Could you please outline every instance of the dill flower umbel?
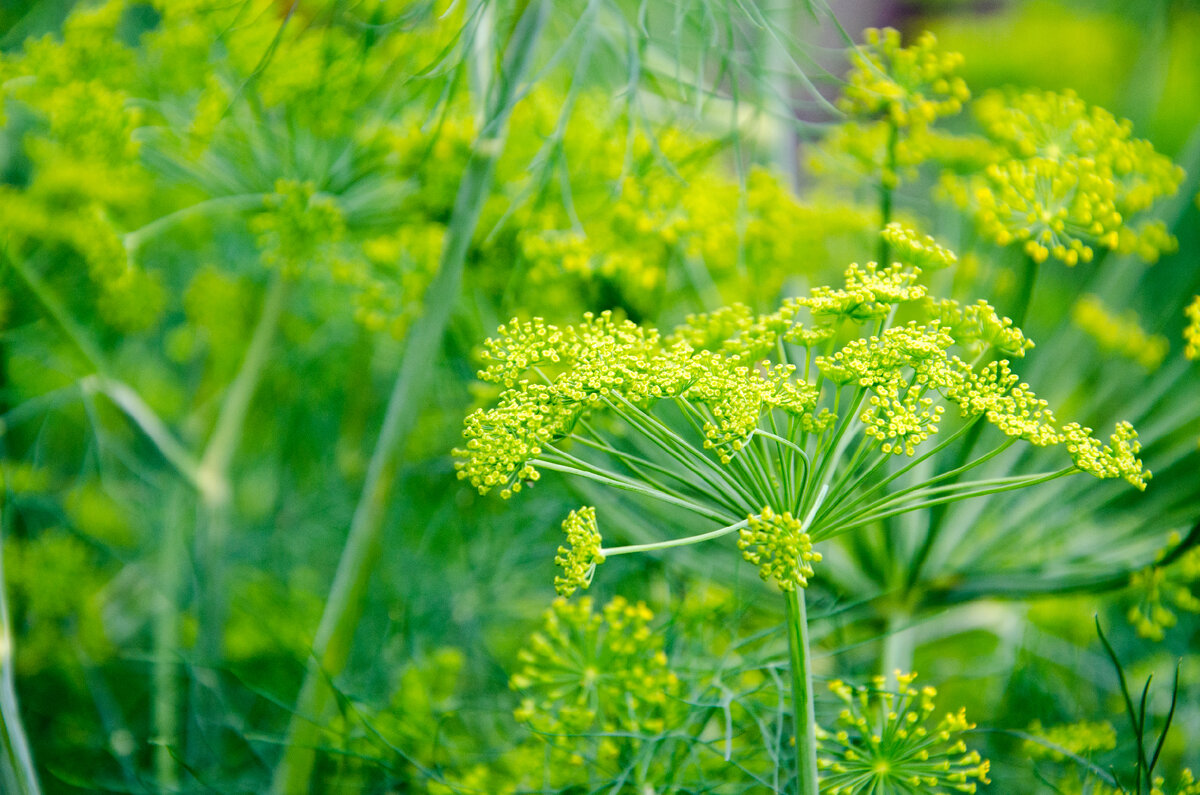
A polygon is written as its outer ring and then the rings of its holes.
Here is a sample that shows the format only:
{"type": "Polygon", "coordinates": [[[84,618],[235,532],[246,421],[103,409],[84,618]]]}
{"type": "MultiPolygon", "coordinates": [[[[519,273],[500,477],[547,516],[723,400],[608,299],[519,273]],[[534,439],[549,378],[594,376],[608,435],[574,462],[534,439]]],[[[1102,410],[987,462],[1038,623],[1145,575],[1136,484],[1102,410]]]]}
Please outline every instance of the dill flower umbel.
{"type": "Polygon", "coordinates": [[[558,597],[547,611],[542,629],[532,636],[518,655],[520,666],[510,679],[511,686],[525,695],[516,716],[546,735],[590,731],[663,732],[679,691],[679,680],[669,667],[661,635],[650,628],[654,615],[644,603],[632,603],[618,596],[597,611],[587,596],[573,602],[558,597]]]}
{"type": "MultiPolygon", "coordinates": [[[[1184,768],[1180,775],[1179,781],[1175,788],[1170,791],[1170,795],[1200,795],[1200,783],[1189,768],[1184,768]]],[[[1165,777],[1155,776],[1149,795],[1169,795],[1165,789],[1165,777]]]]}
{"type": "Polygon", "coordinates": [[[1142,139],[1132,138],[1132,124],[1086,103],[1071,92],[1027,91],[1020,93],[991,92],[974,103],[975,114],[991,140],[1008,153],[1006,159],[996,161],[974,175],[945,179],[949,195],[973,216],[982,233],[1000,245],[1018,244],[1037,263],[1052,257],[1068,265],[1091,261],[1097,248],[1137,254],[1150,263],[1176,245],[1162,222],[1135,223],[1134,218],[1179,189],[1184,171],[1142,139]]]}
{"type": "Polygon", "coordinates": [[[881,237],[888,242],[892,259],[923,271],[928,270],[936,270],[956,265],[958,261],[957,255],[952,251],[939,245],[935,239],[928,235],[922,235],[915,230],[897,222],[891,222],[881,232],[881,237]]]}
{"type": "MultiPolygon", "coordinates": [[[[885,195],[899,184],[902,175],[911,179],[920,164],[947,147],[931,127],[938,119],[959,113],[971,94],[957,72],[963,60],[959,53],[939,51],[933,33],[923,33],[909,47],[902,47],[899,31],[889,28],[865,30],[863,44],[850,52],[851,67],[838,105],[847,115],[847,121],[833,128],[811,166],[818,171],[843,163],[851,174],[877,176],[885,195]]],[[[882,223],[890,221],[886,207],[882,223]]]]}
{"type": "Polygon", "coordinates": [[[562,525],[563,529],[567,536],[567,546],[560,546],[555,560],[556,564],[563,568],[563,574],[555,578],[555,587],[560,596],[569,597],[579,588],[586,589],[590,583],[596,566],[605,559],[601,551],[601,536],[597,529],[595,511],[594,507],[584,507],[572,511],[562,525]]]}
{"type": "MultiPolygon", "coordinates": [[[[762,315],[738,305],[691,317],[669,334],[603,313],[561,328],[540,319],[510,322],[484,344],[482,379],[503,388],[495,403],[472,412],[464,422],[464,446],[455,451],[457,474],[483,493],[495,490],[507,499],[548,471],[576,476],[691,512],[700,522],[724,525],[718,530],[655,543],[672,547],[739,531],[743,552],[783,587],[805,584],[812,543],[908,510],[1082,472],[1101,478],[1122,478],[1141,490],[1149,477],[1138,456],[1140,445],[1132,425],[1120,422],[1106,443],[1077,423],[1061,424],[1048,404],[1011,370],[1009,357],[1020,358],[1032,345],[1021,330],[983,301],[968,305],[930,298],[915,269],[899,263],[886,267],[850,265],[842,287],[819,287],[762,315]],[[930,441],[943,433],[946,445],[977,421],[995,427],[1002,440],[986,460],[1022,440],[1037,447],[1061,447],[1071,463],[1058,471],[936,486],[918,481],[890,496],[886,486],[913,471],[913,464],[888,475],[887,459],[925,460],[942,448],[930,441]],[[645,443],[633,446],[599,427],[617,422],[645,443]],[[905,304],[924,319],[889,326],[895,308],[905,304]],[[862,335],[837,345],[835,334],[857,325],[862,335]]],[[[656,545],[602,548],[591,510],[574,513],[564,525],[570,543],[559,550],[561,594],[585,586],[595,565],[609,555],[644,551],[656,545]]]]}
{"type": "Polygon", "coordinates": [[[1188,323],[1184,330],[1185,348],[1185,356],[1190,359],[1200,360],[1200,294],[1192,300],[1185,311],[1188,323]]]}
{"type": "Polygon", "coordinates": [[[1173,531],[1166,546],[1158,552],[1155,564],[1146,567],[1134,573],[1130,580],[1130,588],[1138,600],[1128,611],[1127,618],[1141,636],[1156,641],[1163,640],[1165,630],[1175,625],[1178,619],[1175,610],[1196,614],[1200,613],[1200,599],[1192,590],[1200,581],[1200,548],[1192,548],[1168,564],[1164,563],[1170,551],[1180,546],[1181,536],[1173,531]]]}
{"type": "Polygon", "coordinates": [[[965,82],[956,74],[963,61],[960,53],[938,51],[934,34],[925,31],[909,47],[902,47],[900,32],[892,28],[872,29],[864,31],[864,44],[851,53],[852,69],[846,78],[847,83],[838,106],[850,115],[865,118],[883,117],[897,126],[924,126],[941,117],[958,113],[970,94],[965,82]]]}
{"type": "Polygon", "coordinates": [[[1072,308],[1071,315],[1074,324],[1094,339],[1102,351],[1116,353],[1135,362],[1148,371],[1157,370],[1168,353],[1169,344],[1165,336],[1148,334],[1139,324],[1137,314],[1131,311],[1116,315],[1109,310],[1097,295],[1083,295],[1072,308]]]}
{"type": "Polygon", "coordinates": [[[821,749],[818,763],[823,772],[822,790],[833,794],[922,792],[926,793],[975,792],[978,783],[988,784],[989,763],[975,751],[968,751],[962,735],[975,727],[965,719],[965,710],[947,714],[934,721],[936,691],[933,687],[915,688],[912,684],[917,675],[897,673],[898,689],[895,693],[884,691],[884,677],[877,677],[872,688],[856,687],[837,680],[830,683],[830,689],[844,705],[833,732],[819,731],[821,749]]]}
{"type": "Polygon", "coordinates": [[[767,507],[760,515],[748,517],[748,526],[739,531],[738,547],[747,561],[759,567],[760,577],[765,581],[773,580],[783,591],[807,586],[809,577],[813,576],[812,563],[821,561],[821,554],[813,551],[811,538],[801,528],[801,522],[788,513],[777,515],[767,507]]]}

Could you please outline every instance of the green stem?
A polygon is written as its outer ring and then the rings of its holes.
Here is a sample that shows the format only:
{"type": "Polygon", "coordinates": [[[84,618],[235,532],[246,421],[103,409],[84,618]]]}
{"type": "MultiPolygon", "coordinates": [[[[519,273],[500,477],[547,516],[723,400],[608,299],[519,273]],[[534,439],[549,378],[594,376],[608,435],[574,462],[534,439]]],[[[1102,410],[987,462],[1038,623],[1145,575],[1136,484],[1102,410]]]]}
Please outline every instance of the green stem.
{"type": "Polygon", "coordinates": [[[220,197],[208,200],[186,207],[150,222],[144,226],[125,235],[123,241],[127,252],[134,255],[147,240],[177,224],[192,218],[202,216],[215,211],[231,210],[235,211],[252,209],[262,207],[266,198],[273,194],[255,193],[220,197]]]}
{"type": "MultiPolygon", "coordinates": [[[[894,183],[897,178],[896,172],[897,148],[899,132],[898,127],[894,122],[889,122],[885,169],[880,182],[880,229],[885,228],[891,221],[893,211],[894,183]]],[[[879,245],[879,266],[884,267],[889,265],[890,251],[888,240],[880,234],[879,245]]]]}
{"type": "Polygon", "coordinates": [[[315,758],[314,750],[333,698],[329,681],[343,672],[361,614],[366,587],[378,561],[383,514],[395,469],[424,401],[450,315],[460,293],[465,258],[485,200],[490,193],[496,164],[505,146],[509,117],[533,57],[547,11],[547,0],[536,0],[521,16],[513,32],[489,102],[488,123],[482,127],[459,188],[438,272],[426,293],[423,312],[411,330],[351,526],[315,638],[312,655],[285,740],[285,750],[273,777],[272,792],[281,795],[307,792],[315,758]]]}
{"type": "Polygon", "coordinates": [[[1024,259],[1024,267],[1021,281],[1011,317],[1015,326],[1019,327],[1023,326],[1032,300],[1032,296],[1039,272],[1039,263],[1026,255],[1024,259]]]}
{"type": "Polygon", "coordinates": [[[815,706],[804,589],[796,588],[785,593],[790,660],[793,695],[795,732],[795,750],[797,773],[797,795],[818,795],[819,787],[817,767],[815,706]]]}
{"type": "Polygon", "coordinates": [[[881,655],[881,674],[886,680],[888,689],[894,690],[897,686],[896,672],[907,673],[912,672],[915,649],[915,638],[911,624],[911,616],[906,610],[895,607],[887,615],[881,655]]]}
{"type": "MultiPolygon", "coordinates": [[[[597,481],[613,487],[631,492],[688,510],[701,516],[719,521],[725,521],[731,517],[723,513],[676,496],[662,492],[635,481],[592,467],[585,469],[576,466],[539,459],[534,459],[529,462],[536,467],[597,481]]],[[[575,459],[585,464],[581,459],[575,459]]]]}
{"type": "Polygon", "coordinates": [[[5,248],[0,248],[0,256],[4,261],[16,274],[42,306],[50,318],[59,328],[63,335],[79,352],[95,372],[106,374],[108,369],[102,353],[99,349],[73,320],[59,299],[37,273],[24,262],[11,256],[5,248]]]}
{"type": "Polygon", "coordinates": [[[605,557],[645,552],[694,544],[722,537],[746,527],[749,523],[748,519],[734,524],[704,533],[691,536],[658,542],[601,549],[600,553],[605,557]]]}
{"type": "Polygon", "coordinates": [[[156,786],[163,792],[177,791],[179,783],[178,757],[179,753],[179,714],[180,688],[177,657],[181,648],[180,603],[184,568],[187,564],[183,518],[187,513],[182,484],[176,484],[168,497],[157,560],[157,594],[153,612],[154,659],[152,672],[154,699],[152,719],[156,786]]]}
{"type": "MultiPolygon", "coordinates": [[[[17,795],[40,795],[41,791],[32,755],[21,717],[14,681],[14,645],[6,597],[3,562],[3,539],[0,537],[0,791],[17,795]]],[[[0,495],[6,504],[8,495],[0,495]]],[[[0,518],[0,528],[6,524],[0,518]]]]}
{"type": "Polygon", "coordinates": [[[225,395],[208,444],[200,460],[197,481],[204,519],[194,538],[201,585],[198,602],[198,636],[197,649],[201,663],[196,672],[194,694],[200,726],[193,748],[207,756],[221,753],[216,740],[205,735],[223,724],[217,665],[223,657],[223,641],[228,601],[225,552],[230,532],[230,467],[242,437],[251,402],[264,373],[286,301],[287,282],[277,273],[268,287],[259,317],[241,364],[225,395]]]}

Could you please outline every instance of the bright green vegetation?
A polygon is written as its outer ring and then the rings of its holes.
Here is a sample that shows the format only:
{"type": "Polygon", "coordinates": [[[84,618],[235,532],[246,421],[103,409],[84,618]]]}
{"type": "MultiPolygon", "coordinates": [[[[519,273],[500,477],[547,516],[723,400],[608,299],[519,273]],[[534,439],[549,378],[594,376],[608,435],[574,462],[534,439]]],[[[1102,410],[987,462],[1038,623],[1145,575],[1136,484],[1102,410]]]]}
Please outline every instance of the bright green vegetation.
{"type": "Polygon", "coordinates": [[[0,12],[0,758],[0,792],[622,794],[1198,793],[1200,578],[1200,158],[1199,15],[1184,3],[1023,3],[991,16],[951,3],[905,4],[897,29],[846,30],[825,3],[490,0],[27,0],[0,12]]]}

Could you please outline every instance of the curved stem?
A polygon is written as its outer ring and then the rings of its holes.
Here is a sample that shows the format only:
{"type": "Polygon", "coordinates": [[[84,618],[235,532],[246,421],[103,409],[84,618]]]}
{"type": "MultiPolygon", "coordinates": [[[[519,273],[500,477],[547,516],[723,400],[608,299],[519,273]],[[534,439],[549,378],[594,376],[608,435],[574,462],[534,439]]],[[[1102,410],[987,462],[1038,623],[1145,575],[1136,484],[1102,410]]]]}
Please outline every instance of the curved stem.
{"type": "Polygon", "coordinates": [[[612,556],[637,553],[690,545],[722,537],[746,527],[749,523],[749,519],[705,533],[665,541],[601,549],[600,554],[607,558],[612,556]]]}
{"type": "Polygon", "coordinates": [[[177,224],[194,217],[199,217],[214,211],[251,209],[262,206],[267,197],[271,195],[266,193],[256,193],[225,196],[199,202],[161,217],[135,230],[124,235],[123,241],[127,252],[134,255],[147,240],[177,224]]]}
{"type": "Polygon", "coordinates": [[[797,795],[819,795],[819,785],[817,768],[815,706],[804,589],[796,588],[785,593],[791,676],[792,680],[795,732],[795,751],[797,774],[797,795]]]}

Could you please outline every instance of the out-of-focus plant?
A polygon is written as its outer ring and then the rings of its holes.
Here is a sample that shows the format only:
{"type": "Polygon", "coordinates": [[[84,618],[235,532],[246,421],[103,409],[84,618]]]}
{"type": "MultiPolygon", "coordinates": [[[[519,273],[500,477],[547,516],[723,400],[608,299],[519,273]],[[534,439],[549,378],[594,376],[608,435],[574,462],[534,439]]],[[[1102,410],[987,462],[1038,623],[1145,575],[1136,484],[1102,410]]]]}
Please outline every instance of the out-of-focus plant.
{"type": "Polygon", "coordinates": [[[965,709],[945,714],[934,723],[936,689],[927,686],[919,689],[913,685],[916,675],[895,672],[898,693],[888,692],[886,679],[881,676],[874,679],[872,688],[857,688],[836,679],[829,687],[844,705],[834,732],[822,732],[819,764],[824,772],[823,791],[852,795],[856,793],[918,791],[924,793],[975,792],[979,783],[988,784],[989,763],[975,751],[968,751],[962,736],[976,726],[966,720],[965,709]]]}

